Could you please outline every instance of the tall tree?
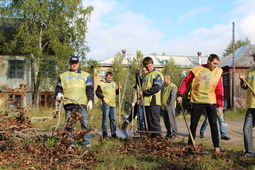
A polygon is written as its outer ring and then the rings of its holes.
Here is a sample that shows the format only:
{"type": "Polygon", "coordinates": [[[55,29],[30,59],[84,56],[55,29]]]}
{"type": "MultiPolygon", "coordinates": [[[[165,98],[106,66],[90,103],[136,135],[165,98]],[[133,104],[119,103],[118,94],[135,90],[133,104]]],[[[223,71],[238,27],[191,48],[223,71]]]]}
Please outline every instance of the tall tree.
{"type": "MultiPolygon", "coordinates": [[[[235,47],[234,45],[235,50],[246,44],[250,44],[251,42],[246,36],[245,40],[239,40],[235,42],[235,47]]],[[[224,51],[225,51],[223,54],[224,57],[229,55],[229,54],[233,53],[233,41],[231,41],[227,47],[224,51]]]]}
{"type": "Polygon", "coordinates": [[[89,20],[93,7],[89,6],[85,8],[82,5],[82,0],[14,0],[1,0],[0,7],[1,16],[0,25],[7,23],[14,27],[13,35],[12,35],[10,40],[0,37],[1,52],[11,54],[18,53],[27,56],[27,61],[31,62],[31,71],[33,99],[33,103],[35,104],[37,100],[37,96],[40,86],[43,82],[45,75],[43,74],[45,63],[51,61],[57,63],[60,72],[61,71],[65,70],[70,56],[75,54],[79,56],[83,59],[85,59],[85,55],[89,48],[85,45],[85,41],[87,29],[87,23],[89,20]]]}

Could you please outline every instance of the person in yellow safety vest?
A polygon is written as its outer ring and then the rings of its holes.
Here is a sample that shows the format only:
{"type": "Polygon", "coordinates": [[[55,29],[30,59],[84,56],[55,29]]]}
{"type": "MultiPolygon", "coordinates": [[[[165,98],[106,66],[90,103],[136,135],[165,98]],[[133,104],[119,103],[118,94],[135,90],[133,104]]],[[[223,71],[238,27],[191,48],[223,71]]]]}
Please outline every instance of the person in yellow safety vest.
{"type": "MultiPolygon", "coordinates": [[[[198,66],[191,69],[190,73],[184,79],[179,88],[177,98],[178,103],[182,103],[182,97],[186,91],[186,90],[190,83],[192,84],[191,87],[190,94],[192,106],[191,113],[191,117],[190,122],[191,120],[190,128],[192,135],[195,140],[196,134],[196,130],[199,120],[204,109],[206,110],[208,116],[211,129],[212,140],[214,148],[216,154],[220,153],[219,142],[219,137],[217,123],[217,115],[220,116],[223,111],[223,96],[224,92],[223,89],[222,76],[221,78],[222,73],[222,69],[217,67],[220,61],[220,59],[216,54],[212,54],[208,57],[207,64],[198,66]],[[218,110],[215,108],[218,107],[218,110]]],[[[188,144],[193,144],[190,135],[189,137],[188,144]]]]}
{"type": "MultiPolygon", "coordinates": [[[[92,102],[94,98],[94,95],[92,82],[90,76],[87,72],[84,72],[79,69],[79,58],[76,56],[72,56],[69,60],[70,70],[61,74],[58,80],[58,81],[55,92],[57,96],[56,99],[60,101],[64,99],[64,97],[72,99],[78,103],[74,103],[74,102],[70,100],[64,101],[64,107],[67,118],[71,113],[72,109],[77,109],[77,113],[78,112],[83,116],[80,120],[81,125],[81,129],[84,130],[89,128],[88,123],[88,114],[87,110],[91,110],[93,106],[92,102]]],[[[89,132],[85,134],[82,144],[83,143],[86,147],[90,147],[91,141],[90,133],[89,132]]],[[[72,138],[73,133],[74,129],[74,125],[70,126],[72,127],[65,129],[67,130],[71,133],[70,137],[72,138]]],[[[69,148],[69,149],[73,149],[75,146],[75,142],[74,140],[69,148]]],[[[67,121],[72,121],[69,119],[67,119],[67,121]]]]}
{"type": "MultiPolygon", "coordinates": [[[[240,157],[254,157],[255,155],[253,145],[253,134],[252,136],[254,125],[255,127],[255,94],[251,91],[254,90],[255,84],[255,67],[253,66],[246,71],[245,74],[240,74],[240,77],[239,77],[241,81],[240,84],[243,89],[247,90],[246,95],[246,105],[247,109],[245,119],[244,118],[243,133],[244,137],[245,153],[240,157]],[[249,86],[244,82],[245,79],[249,85],[249,86]],[[248,89],[250,85],[250,87],[253,89],[248,89]]],[[[255,51],[252,56],[253,58],[254,64],[255,62],[255,51]]]]}
{"type": "Polygon", "coordinates": [[[113,76],[112,72],[107,72],[106,75],[105,79],[102,80],[98,85],[96,90],[96,94],[98,98],[102,100],[102,127],[102,135],[104,138],[107,137],[107,120],[109,116],[110,122],[111,136],[114,138],[116,138],[116,95],[120,94],[119,93],[119,89],[120,87],[121,89],[121,85],[118,87],[114,81],[113,80],[113,76]]]}
{"type": "Polygon", "coordinates": [[[153,59],[150,57],[145,57],[143,60],[143,65],[147,70],[148,72],[144,77],[142,81],[142,91],[140,91],[140,96],[144,98],[143,99],[144,103],[141,104],[145,106],[146,118],[144,118],[145,122],[146,120],[148,121],[144,124],[149,126],[144,128],[148,129],[146,130],[160,132],[158,133],[152,133],[151,137],[155,137],[159,135],[160,135],[161,128],[160,123],[160,112],[161,98],[161,94],[163,79],[164,79],[162,73],[156,70],[153,65],[153,59]]]}
{"type": "Polygon", "coordinates": [[[166,137],[174,139],[177,138],[177,126],[175,116],[176,99],[177,91],[177,86],[171,82],[171,78],[170,75],[165,75],[164,78],[163,88],[162,89],[161,112],[163,116],[166,129],[167,129],[167,133],[166,137]]]}

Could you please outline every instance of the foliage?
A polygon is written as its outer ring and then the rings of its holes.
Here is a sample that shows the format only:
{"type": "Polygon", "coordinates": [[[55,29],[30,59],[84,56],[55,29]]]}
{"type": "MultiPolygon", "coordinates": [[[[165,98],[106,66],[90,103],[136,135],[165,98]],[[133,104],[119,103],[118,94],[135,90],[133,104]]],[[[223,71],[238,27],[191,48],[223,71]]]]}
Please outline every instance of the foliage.
{"type": "Polygon", "coordinates": [[[96,70],[94,69],[100,67],[100,65],[96,60],[90,59],[89,60],[81,61],[80,64],[80,69],[83,71],[90,73],[91,78],[95,77],[99,74],[98,73],[97,71],[96,73],[92,71],[96,70]]]}
{"type": "MultiPolygon", "coordinates": [[[[245,40],[240,40],[236,41],[234,46],[235,50],[241,47],[246,44],[250,44],[251,42],[246,36],[245,40]]],[[[224,49],[225,52],[223,54],[224,57],[229,55],[229,54],[233,53],[233,41],[231,41],[227,47],[228,48],[224,49]]]]}
{"type": "Polygon", "coordinates": [[[165,75],[169,74],[171,78],[171,82],[172,82],[179,87],[184,77],[183,70],[180,65],[179,65],[175,62],[173,58],[170,58],[166,63],[163,70],[162,69],[162,74],[165,75]]]}
{"type": "Polygon", "coordinates": [[[52,61],[57,64],[60,72],[66,69],[67,65],[66,64],[70,56],[75,54],[79,56],[83,59],[85,59],[85,53],[89,50],[85,43],[87,28],[87,22],[88,22],[93,9],[91,6],[84,8],[82,4],[82,0],[49,0],[41,1],[27,0],[29,1],[4,0],[4,2],[0,3],[1,21],[0,25],[6,25],[8,28],[6,36],[0,35],[0,52],[6,54],[21,54],[27,56],[27,61],[32,63],[31,73],[33,92],[33,101],[37,101],[37,95],[40,85],[45,80],[44,71],[44,62],[52,61]]]}

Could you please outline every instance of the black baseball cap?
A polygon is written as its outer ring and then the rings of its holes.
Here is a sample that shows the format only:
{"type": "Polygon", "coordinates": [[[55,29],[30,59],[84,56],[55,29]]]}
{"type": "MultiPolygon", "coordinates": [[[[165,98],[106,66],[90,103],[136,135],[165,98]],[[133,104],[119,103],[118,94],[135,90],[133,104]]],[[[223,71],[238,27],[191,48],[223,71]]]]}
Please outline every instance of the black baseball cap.
{"type": "Polygon", "coordinates": [[[79,58],[77,56],[73,56],[69,59],[69,63],[72,62],[79,62],[79,58]]]}

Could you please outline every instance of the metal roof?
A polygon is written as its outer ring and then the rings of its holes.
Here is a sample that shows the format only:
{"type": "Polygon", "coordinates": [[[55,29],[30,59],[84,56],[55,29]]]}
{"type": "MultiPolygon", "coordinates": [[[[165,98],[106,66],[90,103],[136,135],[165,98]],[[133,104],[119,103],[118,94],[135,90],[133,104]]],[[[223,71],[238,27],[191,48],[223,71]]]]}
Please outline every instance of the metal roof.
{"type": "MultiPolygon", "coordinates": [[[[182,67],[186,67],[190,68],[198,65],[197,62],[194,61],[194,59],[192,59],[192,56],[179,56],[161,55],[156,55],[158,56],[152,55],[144,55],[144,57],[146,57],[148,56],[152,58],[154,62],[154,66],[157,67],[164,67],[165,62],[169,60],[171,57],[176,63],[182,67]]],[[[103,66],[109,66],[111,65],[113,61],[115,56],[112,57],[104,60],[99,61],[99,64],[103,66]]],[[[126,54],[126,55],[122,63],[123,64],[128,64],[128,59],[132,60],[132,59],[136,57],[136,54],[126,54]]],[[[193,58],[195,58],[194,56],[193,58]]]]}
{"type": "MultiPolygon", "coordinates": [[[[235,63],[235,67],[250,67],[254,65],[254,61],[253,60],[252,55],[255,51],[255,45],[251,45],[245,44],[247,45],[244,45],[235,51],[234,61],[235,63]]],[[[219,67],[223,67],[227,66],[229,67],[233,67],[233,54],[231,54],[227,56],[223,58],[222,58],[219,64],[219,67]]]]}

